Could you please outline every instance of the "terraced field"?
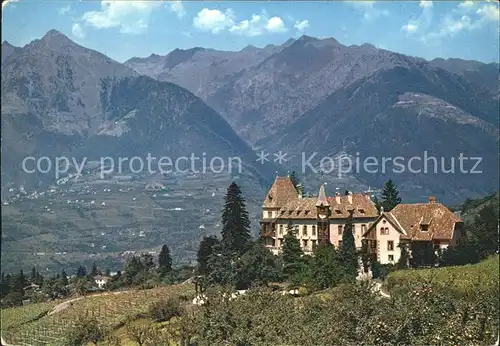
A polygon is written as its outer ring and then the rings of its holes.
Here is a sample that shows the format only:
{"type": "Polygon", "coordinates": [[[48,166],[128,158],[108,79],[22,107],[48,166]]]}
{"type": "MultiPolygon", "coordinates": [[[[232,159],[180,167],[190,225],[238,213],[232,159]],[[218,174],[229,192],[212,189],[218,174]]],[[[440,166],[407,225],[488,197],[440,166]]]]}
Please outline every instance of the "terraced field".
{"type": "Polygon", "coordinates": [[[86,314],[96,317],[105,328],[112,330],[119,328],[129,318],[137,318],[146,313],[151,303],[174,296],[184,296],[188,298],[194,297],[194,287],[190,285],[174,285],[145,290],[136,290],[117,292],[85,297],[72,303],[65,309],[50,315],[44,314],[53,308],[56,303],[43,303],[2,310],[2,337],[9,343],[16,345],[50,345],[57,346],[62,344],[66,334],[78,317],[86,314]]]}

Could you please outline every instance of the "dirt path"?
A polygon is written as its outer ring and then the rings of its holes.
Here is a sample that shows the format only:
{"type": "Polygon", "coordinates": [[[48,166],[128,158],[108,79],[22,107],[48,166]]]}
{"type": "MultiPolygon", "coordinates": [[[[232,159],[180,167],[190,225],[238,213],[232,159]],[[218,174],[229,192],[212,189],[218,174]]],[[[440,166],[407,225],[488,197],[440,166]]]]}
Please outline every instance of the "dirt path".
{"type": "Polygon", "coordinates": [[[71,299],[63,302],[55,306],[47,315],[48,316],[58,313],[66,309],[72,305],[75,302],[85,298],[92,298],[101,296],[114,295],[123,293],[129,291],[119,291],[115,292],[109,292],[101,293],[85,296],[83,296],[71,299]]]}
{"type": "Polygon", "coordinates": [[[75,302],[84,298],[85,297],[78,297],[61,303],[55,306],[47,315],[49,316],[64,310],[71,306],[73,302],[75,302]]]}

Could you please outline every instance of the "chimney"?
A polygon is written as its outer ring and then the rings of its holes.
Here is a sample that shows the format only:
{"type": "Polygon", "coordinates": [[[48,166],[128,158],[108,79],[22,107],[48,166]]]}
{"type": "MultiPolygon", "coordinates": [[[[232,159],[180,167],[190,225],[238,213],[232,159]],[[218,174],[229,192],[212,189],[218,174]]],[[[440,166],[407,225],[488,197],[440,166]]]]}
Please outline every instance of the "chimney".
{"type": "Polygon", "coordinates": [[[340,194],[338,191],[335,196],[335,199],[337,204],[341,204],[341,199],[340,194]]]}
{"type": "Polygon", "coordinates": [[[369,201],[371,201],[371,199],[369,193],[364,193],[365,198],[369,201]]]}
{"type": "Polygon", "coordinates": [[[348,195],[348,203],[351,204],[352,204],[353,201],[352,192],[349,192],[348,195]]]}
{"type": "Polygon", "coordinates": [[[436,202],[436,197],[432,196],[429,196],[428,200],[429,204],[437,203],[436,202]]]}
{"type": "Polygon", "coordinates": [[[383,206],[380,206],[380,216],[383,212],[384,214],[384,210],[383,206]]]}

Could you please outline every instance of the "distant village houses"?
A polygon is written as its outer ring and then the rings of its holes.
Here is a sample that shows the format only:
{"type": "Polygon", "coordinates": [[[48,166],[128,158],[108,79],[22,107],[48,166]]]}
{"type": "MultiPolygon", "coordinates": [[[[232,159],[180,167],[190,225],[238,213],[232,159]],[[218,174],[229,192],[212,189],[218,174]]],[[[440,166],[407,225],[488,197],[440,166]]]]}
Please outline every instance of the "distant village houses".
{"type": "Polygon", "coordinates": [[[428,203],[400,204],[390,212],[378,211],[375,205],[368,194],[353,194],[341,195],[337,193],[332,197],[327,196],[324,183],[320,186],[318,195],[314,197],[303,197],[297,191],[289,177],[277,177],[270,189],[262,205],[262,216],[260,222],[260,236],[266,246],[275,254],[280,253],[287,230],[290,226],[296,230],[296,235],[305,254],[311,254],[314,246],[322,242],[329,243],[338,248],[342,245],[342,236],[347,220],[352,215],[353,230],[356,247],[360,250],[364,248],[372,259],[382,264],[394,264],[399,260],[401,253],[401,246],[407,246],[411,258],[411,249],[419,245],[432,246],[436,250],[455,245],[460,236],[463,223],[460,218],[431,196],[428,203]]]}

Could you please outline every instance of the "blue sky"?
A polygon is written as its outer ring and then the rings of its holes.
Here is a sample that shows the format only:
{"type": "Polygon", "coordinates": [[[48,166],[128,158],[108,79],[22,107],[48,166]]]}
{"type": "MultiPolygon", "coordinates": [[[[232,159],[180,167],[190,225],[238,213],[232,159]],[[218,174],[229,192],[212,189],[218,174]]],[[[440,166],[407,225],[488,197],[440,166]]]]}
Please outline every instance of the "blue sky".
{"type": "Polygon", "coordinates": [[[227,50],[239,50],[250,44],[260,47],[270,44],[281,44],[291,37],[297,38],[303,34],[320,38],[333,37],[345,45],[369,43],[378,47],[410,55],[432,59],[437,57],[470,59],[488,62],[499,62],[499,8],[497,2],[434,2],[430,1],[402,2],[354,1],[320,2],[243,2],[229,1],[209,2],[167,1],[163,2],[143,1],[47,1],[19,0],[7,3],[3,9],[2,38],[17,46],[22,46],[54,29],[63,33],[79,44],[99,51],[121,62],[135,56],[144,57],[154,53],[163,55],[176,48],[186,49],[198,46],[227,50]]]}

